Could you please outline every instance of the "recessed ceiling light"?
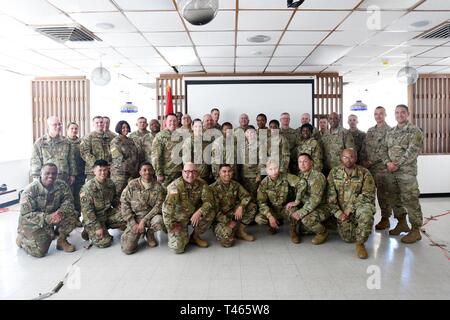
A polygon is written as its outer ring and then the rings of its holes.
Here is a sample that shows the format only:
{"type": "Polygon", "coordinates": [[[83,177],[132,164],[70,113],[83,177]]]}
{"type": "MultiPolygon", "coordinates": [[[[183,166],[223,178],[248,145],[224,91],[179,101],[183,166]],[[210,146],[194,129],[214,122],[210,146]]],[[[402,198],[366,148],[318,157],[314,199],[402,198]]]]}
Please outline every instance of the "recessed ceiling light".
{"type": "Polygon", "coordinates": [[[97,23],[96,25],[97,27],[102,29],[109,30],[114,28],[114,25],[110,23],[97,23]]]}
{"type": "Polygon", "coordinates": [[[262,43],[270,41],[271,38],[269,36],[265,35],[257,35],[249,37],[247,39],[248,42],[258,43],[262,43]]]}
{"type": "Polygon", "coordinates": [[[424,27],[430,24],[430,21],[428,20],[420,20],[422,21],[417,21],[413,23],[410,24],[411,27],[418,28],[424,27]]]}

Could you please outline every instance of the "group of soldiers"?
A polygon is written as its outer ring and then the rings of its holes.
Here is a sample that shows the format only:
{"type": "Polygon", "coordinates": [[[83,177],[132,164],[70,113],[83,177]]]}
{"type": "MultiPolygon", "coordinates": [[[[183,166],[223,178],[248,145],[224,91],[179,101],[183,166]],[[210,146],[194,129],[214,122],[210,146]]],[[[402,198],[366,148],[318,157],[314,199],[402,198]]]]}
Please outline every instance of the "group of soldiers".
{"type": "Polygon", "coordinates": [[[349,131],[341,127],[339,114],[334,113],[319,119],[319,130],[310,125],[310,114],[303,114],[300,119],[302,124],[297,130],[290,127],[290,114],[282,113],[279,120],[271,120],[266,128],[267,118],[263,113],[256,117],[257,128],[251,125],[247,114],[240,115],[237,129],[229,122],[219,124],[220,109],[214,108],[200,120],[180,113],[166,115],[163,131],[156,119],[151,120],[149,132],[147,120],[143,116],[137,120],[137,131],[130,134],[130,124],[120,120],[115,129],[117,135],[109,131],[109,117],[93,117],[94,131],[80,140],[77,123],[68,123],[66,137],[61,136],[61,123],[57,117],[48,118],[48,132],[34,143],[30,172],[34,179],[21,193],[17,245],[33,256],[41,257],[46,254],[53,239],[57,238],[57,249],[72,253],[76,248],[66,240],[75,227],[83,227],[82,238],[101,248],[111,246],[112,238],[109,229],[123,230],[120,241],[122,250],[127,255],[138,251],[140,238],[144,236],[149,247],[157,247],[156,232],[162,231],[168,234],[168,247],[181,254],[189,243],[205,248],[210,244],[200,236],[210,229],[223,247],[231,247],[237,240],[254,241],[255,237],[248,233],[248,226],[254,224],[267,225],[270,233],[274,235],[285,221],[292,243],[300,243],[301,234],[314,234],[312,241],[316,246],[327,241],[329,229],[335,228],[345,242],[356,242],[356,253],[359,258],[369,257],[364,245],[373,230],[376,192],[383,219],[374,227],[378,230],[389,228],[389,218],[392,212],[399,223],[388,233],[395,236],[407,231],[401,242],[413,243],[421,239],[420,232],[422,220],[417,179],[417,158],[423,142],[422,131],[408,121],[409,111],[406,105],[398,105],[395,110],[397,126],[391,129],[385,122],[386,110],[378,106],[374,113],[376,124],[365,133],[357,129],[357,116],[349,116],[349,131]],[[189,236],[189,224],[193,230],[189,236]],[[411,227],[406,221],[407,214],[411,227]]]}

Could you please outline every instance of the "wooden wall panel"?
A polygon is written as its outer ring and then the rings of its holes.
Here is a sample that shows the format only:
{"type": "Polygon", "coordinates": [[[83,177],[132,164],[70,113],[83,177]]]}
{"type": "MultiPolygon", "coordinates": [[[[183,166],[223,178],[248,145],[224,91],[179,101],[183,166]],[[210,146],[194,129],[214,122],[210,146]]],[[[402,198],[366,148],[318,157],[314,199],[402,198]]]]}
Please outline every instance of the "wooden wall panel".
{"type": "Polygon", "coordinates": [[[420,75],[418,80],[415,85],[410,85],[408,89],[408,102],[410,109],[412,123],[413,123],[423,130],[425,138],[422,154],[450,154],[450,101],[450,74],[431,74],[429,75],[420,75]]]}
{"type": "Polygon", "coordinates": [[[90,113],[89,80],[84,77],[52,77],[50,78],[37,78],[32,81],[32,102],[33,124],[33,141],[37,140],[40,136],[44,135],[47,131],[46,119],[50,116],[55,116],[59,117],[63,125],[63,135],[66,135],[66,127],[69,122],[75,122],[79,124],[79,136],[81,137],[90,132],[90,113]]]}

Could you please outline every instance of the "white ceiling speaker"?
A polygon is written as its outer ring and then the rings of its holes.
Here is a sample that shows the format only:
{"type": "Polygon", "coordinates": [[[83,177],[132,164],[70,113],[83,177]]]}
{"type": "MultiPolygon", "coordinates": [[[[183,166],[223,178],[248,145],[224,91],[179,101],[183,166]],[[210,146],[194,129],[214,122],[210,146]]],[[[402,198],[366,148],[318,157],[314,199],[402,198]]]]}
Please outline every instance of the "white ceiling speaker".
{"type": "Polygon", "coordinates": [[[404,84],[411,85],[416,83],[418,79],[418,72],[416,68],[409,66],[409,62],[407,62],[405,67],[404,67],[399,70],[397,74],[397,78],[400,82],[404,84]]]}
{"type": "Polygon", "coordinates": [[[92,72],[91,75],[91,79],[94,84],[100,86],[104,86],[108,84],[111,80],[111,76],[109,71],[106,68],[102,67],[102,63],[100,63],[100,67],[95,68],[92,72]]]}
{"type": "Polygon", "coordinates": [[[180,12],[184,19],[193,25],[204,25],[208,23],[214,19],[217,14],[219,4],[219,0],[178,0],[177,2],[180,9],[180,12]]]}

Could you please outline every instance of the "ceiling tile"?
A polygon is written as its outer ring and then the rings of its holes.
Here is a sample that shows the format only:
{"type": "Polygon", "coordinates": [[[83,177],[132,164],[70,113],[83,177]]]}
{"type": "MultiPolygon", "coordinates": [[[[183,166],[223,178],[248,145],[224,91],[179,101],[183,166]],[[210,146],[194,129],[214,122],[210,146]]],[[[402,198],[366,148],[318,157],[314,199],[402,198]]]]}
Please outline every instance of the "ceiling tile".
{"type": "Polygon", "coordinates": [[[405,43],[405,45],[409,45],[416,46],[414,45],[423,46],[437,46],[442,45],[448,42],[448,39],[411,39],[405,43]]]}
{"type": "Polygon", "coordinates": [[[128,22],[128,21],[120,12],[94,13],[75,13],[69,14],[73,19],[91,31],[95,32],[104,33],[130,32],[135,32],[136,30],[134,26],[128,22]],[[110,23],[114,25],[114,28],[107,30],[97,26],[98,23],[110,23]]]}
{"type": "Polygon", "coordinates": [[[164,0],[150,0],[152,1],[144,0],[114,0],[120,8],[125,11],[132,10],[175,10],[175,8],[172,1],[164,0]]]}
{"type": "Polygon", "coordinates": [[[274,66],[270,65],[266,68],[265,72],[291,72],[295,69],[297,65],[293,66],[274,66]]]}
{"type": "Polygon", "coordinates": [[[415,10],[432,10],[439,11],[446,10],[450,10],[450,2],[446,1],[438,0],[427,0],[422,4],[418,6],[415,10]]]}
{"type": "Polygon", "coordinates": [[[378,57],[370,60],[368,64],[368,66],[387,67],[389,67],[401,64],[405,64],[406,62],[406,57],[400,57],[396,58],[381,56],[383,57],[378,57]]]}
{"type": "MultiPolygon", "coordinates": [[[[433,65],[438,65],[443,66],[441,65],[450,66],[450,58],[445,58],[447,59],[440,59],[430,64],[433,65]]],[[[422,59],[427,59],[425,58],[424,58],[422,59]]]]}
{"type": "Polygon", "coordinates": [[[240,45],[265,45],[276,44],[279,40],[282,33],[281,31],[260,31],[262,32],[254,31],[238,31],[237,36],[237,44],[240,45]],[[265,35],[270,37],[270,40],[266,42],[262,43],[253,43],[248,41],[247,39],[254,36],[258,36],[256,35],[265,35]]]}
{"type": "Polygon", "coordinates": [[[304,57],[308,55],[315,47],[316,46],[293,46],[295,45],[289,46],[285,45],[282,45],[278,46],[275,52],[274,57],[304,57]]]}
{"type": "Polygon", "coordinates": [[[301,65],[303,66],[300,66],[296,69],[293,71],[298,72],[319,72],[325,69],[328,66],[322,65],[311,66],[307,66],[301,65]]]}
{"type": "Polygon", "coordinates": [[[315,49],[312,53],[306,60],[303,64],[308,65],[328,65],[333,63],[347,53],[348,53],[351,47],[341,46],[324,46],[323,45],[315,49]]]}
{"type": "Polygon", "coordinates": [[[239,3],[239,9],[286,9],[293,10],[288,8],[287,7],[286,1],[282,0],[260,1],[262,0],[240,0],[239,3]]]}
{"type": "Polygon", "coordinates": [[[148,72],[149,73],[175,73],[175,71],[169,66],[146,66],[148,67],[143,67],[144,71],[148,72]]]}
{"type": "Polygon", "coordinates": [[[408,55],[411,57],[418,55],[433,48],[434,47],[418,46],[400,46],[396,47],[392,50],[384,54],[387,56],[398,56],[405,57],[408,55]]]}
{"type": "Polygon", "coordinates": [[[450,47],[438,47],[434,49],[420,55],[418,56],[421,57],[431,57],[446,58],[450,56],[450,47]]]}
{"type": "Polygon", "coordinates": [[[334,32],[324,40],[323,44],[330,45],[346,45],[351,46],[363,43],[376,33],[375,31],[367,30],[358,30],[336,31],[334,32]]]}
{"type": "Polygon", "coordinates": [[[212,73],[225,72],[227,73],[234,72],[234,66],[205,66],[206,73],[207,72],[212,73]]]}
{"type": "Polygon", "coordinates": [[[234,47],[232,46],[197,46],[196,48],[198,53],[200,57],[234,57],[234,47]]]}
{"type": "Polygon", "coordinates": [[[4,15],[0,15],[0,36],[10,37],[14,37],[26,35],[38,35],[38,33],[31,28],[22,23],[21,23],[14,19],[8,16],[4,15]]]}
{"type": "MultiPolygon", "coordinates": [[[[443,61],[441,58],[434,58],[418,57],[414,57],[409,59],[410,64],[414,66],[420,66],[430,64],[435,64],[433,63],[440,61],[438,62],[443,61]]],[[[438,65],[440,65],[439,63],[438,65]]]]}
{"type": "Polygon", "coordinates": [[[398,18],[404,14],[404,12],[398,11],[379,11],[379,19],[377,19],[378,16],[372,17],[373,13],[364,11],[354,11],[338,28],[338,30],[366,30],[373,31],[380,30],[384,28],[398,18]]]}
{"type": "Polygon", "coordinates": [[[445,74],[449,74],[450,72],[450,68],[446,68],[446,69],[439,70],[436,72],[434,73],[445,74]]]}
{"type": "Polygon", "coordinates": [[[380,46],[373,46],[365,45],[363,46],[358,46],[352,49],[347,55],[347,56],[352,57],[372,57],[380,55],[391,49],[392,49],[392,47],[380,46]]]}
{"type": "Polygon", "coordinates": [[[234,63],[235,59],[233,58],[201,58],[202,63],[203,65],[212,66],[234,66],[234,63]]]}
{"type": "Polygon", "coordinates": [[[310,31],[287,31],[282,38],[280,44],[283,45],[316,45],[320,43],[330,32],[310,31]]]}
{"type": "Polygon", "coordinates": [[[302,4],[300,8],[303,9],[307,9],[334,10],[351,10],[356,7],[357,4],[360,3],[360,0],[341,0],[337,1],[321,0],[315,0],[313,1],[306,1],[302,4]]]}
{"type": "Polygon", "coordinates": [[[235,30],[235,11],[218,11],[217,15],[212,21],[205,25],[199,26],[195,26],[186,21],[186,25],[189,31],[231,31],[235,30]]]}
{"type": "Polygon", "coordinates": [[[53,50],[35,50],[39,53],[48,57],[60,60],[69,60],[86,59],[87,57],[78,52],[74,50],[68,49],[55,49],[53,50]]]}
{"type": "Polygon", "coordinates": [[[199,65],[200,66],[177,66],[177,70],[181,73],[189,73],[204,72],[204,68],[203,67],[199,65]]]}
{"type": "Polygon", "coordinates": [[[107,58],[123,58],[123,56],[113,49],[109,47],[107,48],[86,49],[77,49],[75,50],[86,56],[92,59],[100,59],[102,56],[102,59],[107,58]]]}
{"type": "Polygon", "coordinates": [[[394,0],[396,1],[388,0],[366,0],[360,5],[359,9],[366,9],[372,6],[376,6],[382,10],[406,10],[412,7],[422,0],[394,0]]]}
{"type": "Polygon", "coordinates": [[[275,46],[238,46],[237,48],[236,55],[239,57],[248,57],[248,56],[257,58],[258,57],[268,57],[272,56],[272,54],[275,48],[275,46]]]}
{"type": "Polygon", "coordinates": [[[195,45],[234,45],[235,39],[235,33],[230,31],[228,32],[222,32],[190,32],[191,38],[195,45]]]}
{"type": "Polygon", "coordinates": [[[68,13],[91,12],[110,11],[110,12],[114,11],[118,11],[116,7],[108,0],[49,0],[47,1],[64,11],[68,13]]]}
{"type": "Polygon", "coordinates": [[[346,56],[344,57],[343,57],[336,62],[336,65],[347,66],[362,66],[368,64],[371,59],[372,58],[364,57],[350,57],[346,56]]]}
{"type": "Polygon", "coordinates": [[[417,68],[419,74],[424,73],[432,73],[437,72],[448,68],[444,66],[425,66],[417,68]]]}
{"type": "Polygon", "coordinates": [[[142,32],[147,32],[178,31],[185,31],[182,21],[177,12],[125,12],[125,14],[136,27],[142,32]]]}
{"type": "Polygon", "coordinates": [[[284,30],[293,12],[287,11],[239,11],[238,28],[240,30],[284,30]]]}
{"type": "Polygon", "coordinates": [[[93,68],[98,66],[99,65],[99,61],[94,59],[84,59],[80,60],[72,60],[65,62],[69,65],[75,68],[86,69],[93,69],[93,68]]]}
{"type": "Polygon", "coordinates": [[[236,66],[263,66],[265,67],[268,63],[270,58],[245,58],[240,57],[236,58],[236,66]]]}
{"type": "Polygon", "coordinates": [[[137,33],[97,33],[96,35],[100,38],[105,42],[112,46],[122,46],[120,47],[129,46],[149,46],[149,44],[141,34],[137,33]]]}
{"type": "Polygon", "coordinates": [[[271,59],[270,64],[272,66],[296,66],[300,64],[306,57],[288,58],[279,58],[275,57],[271,59]]]}
{"type": "Polygon", "coordinates": [[[21,22],[31,25],[63,24],[73,23],[70,19],[59,10],[55,8],[44,0],[35,0],[31,1],[27,0],[15,0],[13,1],[1,1],[0,6],[0,10],[1,12],[17,19],[21,22]]]}
{"type": "Polygon", "coordinates": [[[333,30],[351,11],[297,11],[289,26],[288,30],[333,30]]]}
{"type": "Polygon", "coordinates": [[[23,36],[14,38],[0,38],[0,48],[4,46],[9,47],[37,49],[67,49],[64,45],[56,41],[44,36],[38,34],[38,35],[27,36],[23,36]]]}
{"type": "Polygon", "coordinates": [[[444,22],[450,18],[450,14],[447,12],[411,12],[400,18],[397,22],[389,26],[386,30],[391,31],[426,31],[444,22]],[[415,22],[419,22],[421,21],[429,21],[428,25],[420,27],[414,27],[410,25],[415,22]]]}
{"type": "Polygon", "coordinates": [[[372,45],[400,45],[409,40],[415,37],[421,33],[418,32],[380,32],[366,42],[365,44],[372,45]]]}
{"type": "Polygon", "coordinates": [[[149,46],[150,47],[117,47],[116,50],[124,56],[128,58],[139,58],[156,57],[160,57],[154,48],[149,46]]]}
{"type": "Polygon", "coordinates": [[[130,58],[129,60],[134,63],[141,66],[157,66],[159,65],[163,66],[167,66],[167,63],[161,58],[156,57],[148,58],[150,57],[146,58],[130,58]]]}
{"type": "Polygon", "coordinates": [[[236,66],[236,72],[263,72],[265,68],[265,66],[236,66]]]}
{"type": "Polygon", "coordinates": [[[144,33],[144,35],[150,42],[154,46],[188,46],[192,45],[192,44],[186,32],[162,32],[160,33],[144,33]]]}
{"type": "Polygon", "coordinates": [[[157,47],[158,50],[165,59],[172,65],[198,65],[200,64],[193,48],[194,47],[157,47]]]}
{"type": "Polygon", "coordinates": [[[63,44],[69,48],[78,49],[88,49],[103,48],[110,47],[110,45],[104,41],[67,41],[63,44]]]}

